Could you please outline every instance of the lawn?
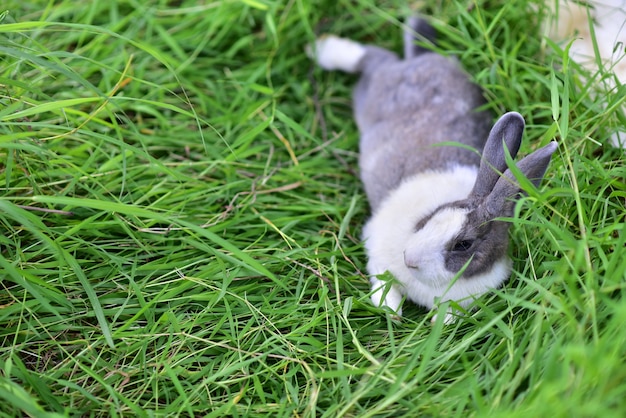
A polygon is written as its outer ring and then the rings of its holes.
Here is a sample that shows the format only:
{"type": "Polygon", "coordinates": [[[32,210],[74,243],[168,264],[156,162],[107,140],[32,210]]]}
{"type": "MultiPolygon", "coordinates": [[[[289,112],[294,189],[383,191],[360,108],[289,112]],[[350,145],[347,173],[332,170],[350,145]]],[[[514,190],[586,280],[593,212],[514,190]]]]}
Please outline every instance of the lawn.
{"type": "Polygon", "coordinates": [[[623,417],[626,413],[626,177],[624,150],[609,146],[609,135],[624,125],[624,88],[612,88],[610,71],[589,73],[567,57],[566,46],[544,38],[542,26],[548,18],[543,2],[492,0],[430,2],[426,5],[396,0],[48,1],[3,0],[0,13],[0,416],[60,417],[65,416],[119,417],[123,416],[434,417],[623,417]],[[519,202],[511,231],[514,272],[506,286],[475,301],[474,308],[449,326],[431,319],[445,304],[431,312],[406,303],[402,321],[396,321],[371,304],[360,233],[369,211],[357,173],[358,134],[351,113],[352,75],[321,71],[307,57],[304,47],[322,33],[331,33],[401,51],[401,20],[414,9],[432,16],[440,36],[438,51],[455,56],[484,90],[494,115],[513,109],[526,117],[527,128],[520,156],[554,139],[560,143],[541,187],[519,202]]]}

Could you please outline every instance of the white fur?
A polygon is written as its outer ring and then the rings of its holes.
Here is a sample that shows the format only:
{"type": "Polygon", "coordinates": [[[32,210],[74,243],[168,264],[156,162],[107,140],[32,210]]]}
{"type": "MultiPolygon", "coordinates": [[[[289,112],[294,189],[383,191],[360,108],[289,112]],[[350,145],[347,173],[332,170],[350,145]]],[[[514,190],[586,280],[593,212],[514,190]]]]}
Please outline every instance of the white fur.
{"type": "Polygon", "coordinates": [[[351,40],[330,35],[321,38],[316,41],[315,50],[315,54],[318,64],[323,68],[327,70],[340,70],[352,73],[357,71],[359,62],[366,53],[365,47],[358,43],[351,40]]]}
{"type": "MultiPolygon", "coordinates": [[[[371,277],[373,303],[377,306],[387,306],[400,316],[403,295],[417,304],[432,308],[439,297],[442,301],[453,300],[466,307],[476,297],[501,284],[510,272],[510,261],[506,258],[499,261],[488,272],[469,279],[454,280],[456,275],[445,269],[443,255],[444,245],[458,234],[466,218],[466,211],[458,209],[446,209],[436,214],[423,228],[415,232],[416,223],[443,204],[467,198],[474,185],[478,171],[475,167],[457,166],[452,171],[440,172],[431,171],[418,174],[406,180],[386,198],[364,228],[365,247],[368,254],[368,272],[371,277]],[[387,286],[377,276],[390,271],[396,281],[387,286]]],[[[448,315],[445,322],[450,322],[452,317],[448,315]]]]}

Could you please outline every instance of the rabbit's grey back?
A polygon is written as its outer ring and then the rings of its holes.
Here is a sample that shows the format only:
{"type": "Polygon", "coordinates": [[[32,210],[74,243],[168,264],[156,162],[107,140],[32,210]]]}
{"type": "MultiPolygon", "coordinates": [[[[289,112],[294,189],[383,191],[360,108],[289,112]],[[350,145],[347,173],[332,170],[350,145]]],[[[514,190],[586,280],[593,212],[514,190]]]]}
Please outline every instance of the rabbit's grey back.
{"type": "Polygon", "coordinates": [[[361,134],[360,143],[360,164],[361,176],[372,210],[376,210],[381,201],[405,179],[415,174],[430,170],[447,170],[456,165],[479,165],[480,157],[476,152],[457,146],[432,146],[444,142],[458,142],[481,152],[490,130],[492,117],[489,112],[476,110],[485,103],[480,88],[472,83],[454,60],[434,53],[416,49],[418,53],[402,61],[395,54],[378,47],[368,46],[359,66],[361,76],[354,92],[354,108],[355,118],[361,134]]]}

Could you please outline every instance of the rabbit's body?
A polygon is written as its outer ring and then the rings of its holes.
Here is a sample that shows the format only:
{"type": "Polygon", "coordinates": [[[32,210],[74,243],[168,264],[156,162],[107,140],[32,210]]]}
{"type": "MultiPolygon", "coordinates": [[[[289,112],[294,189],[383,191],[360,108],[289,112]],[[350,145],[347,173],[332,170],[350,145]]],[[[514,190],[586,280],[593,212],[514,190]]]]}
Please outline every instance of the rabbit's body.
{"type": "MultiPolygon", "coordinates": [[[[476,296],[502,284],[510,274],[511,262],[507,256],[508,224],[493,219],[500,216],[511,216],[514,203],[509,201],[521,192],[509,171],[500,177],[507,167],[504,157],[503,140],[513,157],[519,147],[524,126],[523,117],[514,113],[503,116],[490,132],[491,115],[477,109],[485,103],[479,88],[471,82],[455,61],[414,46],[411,35],[405,38],[406,59],[400,60],[395,54],[375,46],[364,46],[346,39],[331,37],[318,39],[316,53],[318,62],[323,68],[362,73],[354,92],[354,114],[360,133],[360,163],[361,176],[372,210],[372,216],[363,231],[373,292],[372,299],[376,305],[385,305],[399,314],[403,295],[418,304],[431,308],[437,299],[454,300],[465,306],[476,296]],[[396,280],[390,287],[378,278],[388,270],[396,280]],[[485,147],[482,160],[478,153],[485,147]]],[[[519,162],[520,170],[538,183],[543,175],[556,144],[552,144],[519,162]]],[[[412,18],[408,26],[432,39],[432,28],[422,20],[412,18]]]]}
{"type": "Polygon", "coordinates": [[[408,60],[390,59],[383,61],[375,57],[371,65],[369,60],[375,49],[369,47],[364,59],[363,71],[354,93],[354,115],[361,134],[360,143],[360,172],[372,210],[376,211],[381,201],[403,181],[420,172],[437,170],[446,171],[460,165],[479,167],[480,155],[475,150],[482,150],[491,126],[491,117],[488,113],[475,110],[484,103],[479,89],[471,83],[453,60],[431,52],[422,53],[408,60]],[[432,146],[443,142],[454,142],[467,144],[471,149],[447,146],[432,146]],[[447,80],[445,87],[439,82],[442,78],[447,80]],[[435,124],[439,129],[432,129],[435,124]]]}
{"type": "MultiPolygon", "coordinates": [[[[364,46],[348,40],[329,36],[318,41],[318,47],[326,47],[328,54],[319,57],[320,65],[328,69],[339,69],[349,72],[360,72],[361,76],[353,94],[354,116],[361,135],[359,161],[361,176],[371,208],[375,212],[381,201],[403,181],[415,174],[429,170],[449,170],[459,165],[479,167],[480,156],[476,151],[482,150],[491,126],[492,117],[489,112],[476,110],[485,103],[480,89],[468,79],[455,60],[421,49],[407,49],[409,57],[401,61],[395,53],[373,46],[364,46]],[[454,142],[467,145],[470,149],[454,146],[432,146],[444,142],[454,142]]],[[[413,19],[409,22],[415,27],[419,27],[420,20],[413,19]]]]}

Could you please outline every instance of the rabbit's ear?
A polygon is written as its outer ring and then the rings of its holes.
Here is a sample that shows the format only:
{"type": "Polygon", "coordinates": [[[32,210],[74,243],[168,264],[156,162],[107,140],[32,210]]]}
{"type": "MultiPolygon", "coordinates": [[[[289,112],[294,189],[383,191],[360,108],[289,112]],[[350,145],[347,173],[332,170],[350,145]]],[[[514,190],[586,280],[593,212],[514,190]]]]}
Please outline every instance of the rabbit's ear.
{"type": "MultiPolygon", "coordinates": [[[[492,191],[486,198],[482,205],[484,210],[486,211],[485,218],[492,219],[495,217],[508,217],[513,216],[513,210],[516,199],[524,192],[509,169],[498,179],[492,191]]],[[[537,188],[542,179],[549,164],[552,155],[557,148],[557,143],[553,141],[549,144],[522,159],[517,165],[518,170],[533,183],[537,188]]]]}
{"type": "Polygon", "coordinates": [[[471,196],[481,199],[488,195],[493,189],[500,176],[507,168],[503,143],[506,145],[512,158],[514,158],[518,151],[520,146],[525,125],[523,117],[518,112],[510,112],[503,115],[496,123],[491,130],[488,138],[485,144],[479,169],[476,182],[472,191],[471,196]]]}

